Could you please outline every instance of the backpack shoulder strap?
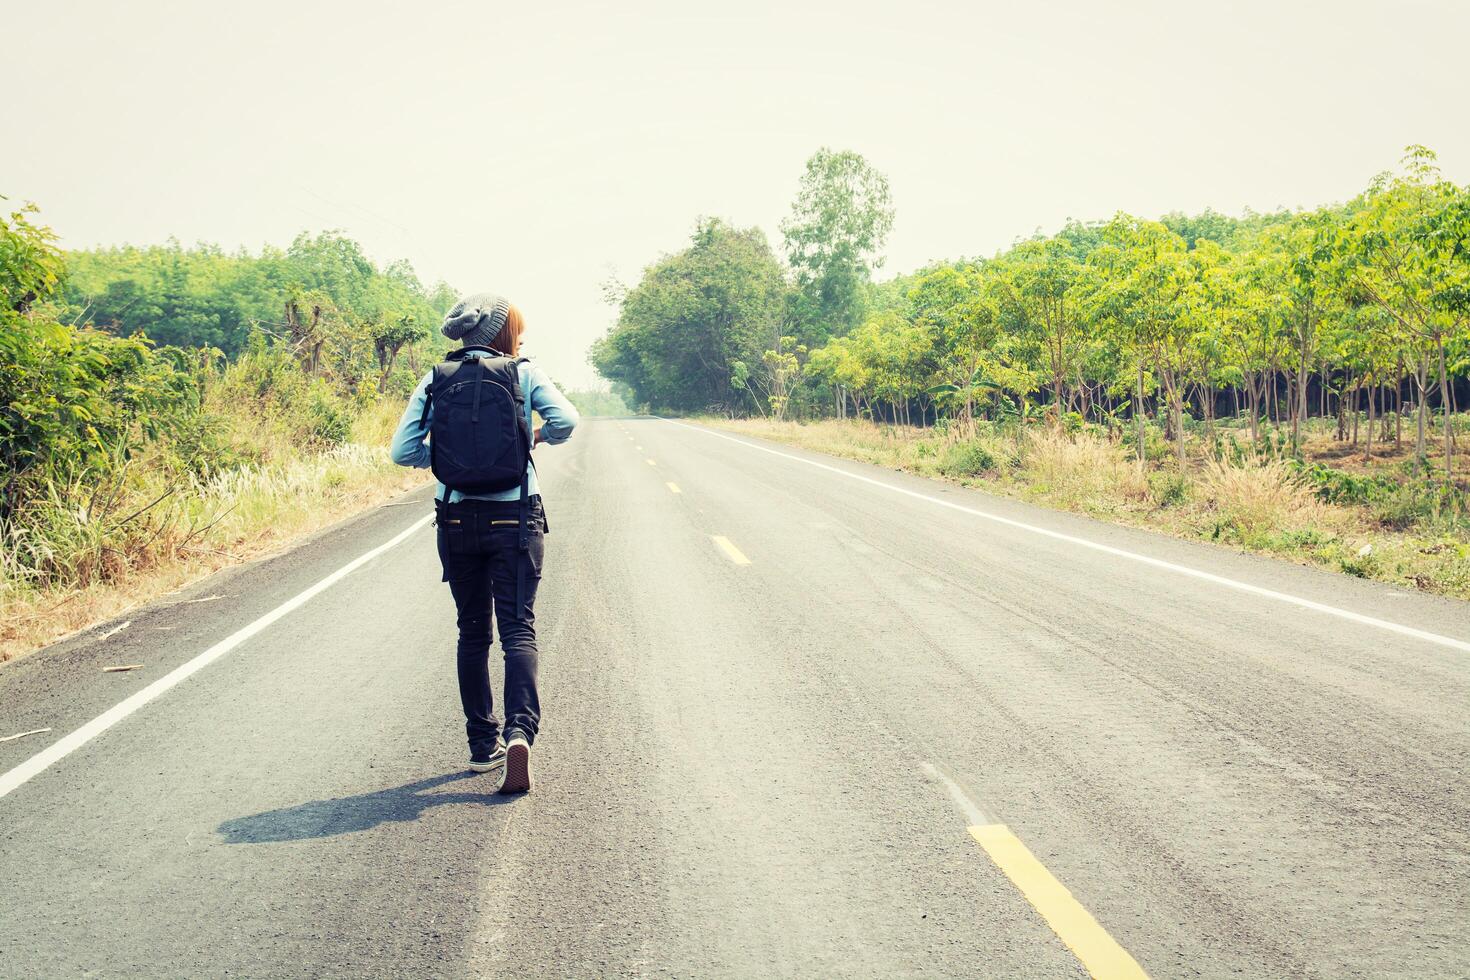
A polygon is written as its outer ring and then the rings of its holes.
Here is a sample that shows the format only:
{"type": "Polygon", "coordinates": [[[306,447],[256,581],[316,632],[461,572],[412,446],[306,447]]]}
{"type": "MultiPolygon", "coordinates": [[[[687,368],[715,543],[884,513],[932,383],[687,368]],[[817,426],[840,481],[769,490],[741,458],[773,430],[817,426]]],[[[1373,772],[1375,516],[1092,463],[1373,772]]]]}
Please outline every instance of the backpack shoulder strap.
{"type": "Polygon", "coordinates": [[[436,389],[441,388],[456,372],[462,362],[458,360],[449,360],[436,365],[432,370],[428,385],[425,390],[424,406],[420,419],[420,425],[426,424],[436,389]]]}
{"type": "Polygon", "coordinates": [[[427,422],[428,417],[433,398],[435,387],[437,386],[439,378],[439,367],[436,365],[431,371],[429,382],[426,386],[424,394],[424,403],[420,419],[420,427],[424,426],[427,422]]]}

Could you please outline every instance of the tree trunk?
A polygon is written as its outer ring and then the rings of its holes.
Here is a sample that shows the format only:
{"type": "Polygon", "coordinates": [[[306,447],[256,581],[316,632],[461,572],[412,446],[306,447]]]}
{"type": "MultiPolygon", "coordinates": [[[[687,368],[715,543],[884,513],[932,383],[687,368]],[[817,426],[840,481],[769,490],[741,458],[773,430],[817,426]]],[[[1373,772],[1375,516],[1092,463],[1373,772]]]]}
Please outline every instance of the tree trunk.
{"type": "Polygon", "coordinates": [[[1418,477],[1420,468],[1424,465],[1426,457],[1427,421],[1427,365],[1421,354],[1416,370],[1415,377],[1418,403],[1417,407],[1416,440],[1414,475],[1418,477]]]}
{"type": "Polygon", "coordinates": [[[1247,374],[1249,408],[1250,416],[1249,420],[1252,443],[1259,447],[1261,439],[1260,427],[1261,399],[1262,393],[1259,377],[1247,374]]]}
{"type": "Polygon", "coordinates": [[[1358,436],[1359,412],[1359,388],[1355,385],[1352,390],[1351,415],[1351,446],[1356,449],[1359,443],[1358,436]]]}
{"type": "Polygon", "coordinates": [[[1296,394],[1295,403],[1292,407],[1292,430],[1291,435],[1293,453],[1300,453],[1300,428],[1306,417],[1307,407],[1307,392],[1306,388],[1307,366],[1307,358],[1304,350],[1298,362],[1296,374],[1296,394]]]}
{"type": "Polygon", "coordinates": [[[1401,449],[1402,443],[1403,392],[1402,365],[1395,387],[1394,434],[1395,451],[1401,449]]]}
{"type": "Polygon", "coordinates": [[[1372,447],[1374,438],[1375,418],[1375,390],[1374,386],[1369,386],[1366,391],[1367,397],[1367,420],[1364,449],[1364,461],[1369,462],[1372,458],[1372,447]]]}
{"type": "Polygon", "coordinates": [[[1143,392],[1144,378],[1143,367],[1140,360],[1137,369],[1137,385],[1136,389],[1137,401],[1135,409],[1135,423],[1137,460],[1141,470],[1145,461],[1143,392]]]}
{"type": "Polygon", "coordinates": [[[1447,377],[1446,361],[1443,338],[1439,337],[1437,341],[1438,362],[1442,412],[1444,420],[1443,431],[1445,476],[1447,481],[1453,480],[1453,442],[1451,422],[1451,402],[1447,377]]]}
{"type": "Polygon", "coordinates": [[[1207,439],[1213,444],[1215,433],[1215,394],[1212,383],[1206,382],[1202,384],[1202,413],[1205,422],[1207,439]]]}

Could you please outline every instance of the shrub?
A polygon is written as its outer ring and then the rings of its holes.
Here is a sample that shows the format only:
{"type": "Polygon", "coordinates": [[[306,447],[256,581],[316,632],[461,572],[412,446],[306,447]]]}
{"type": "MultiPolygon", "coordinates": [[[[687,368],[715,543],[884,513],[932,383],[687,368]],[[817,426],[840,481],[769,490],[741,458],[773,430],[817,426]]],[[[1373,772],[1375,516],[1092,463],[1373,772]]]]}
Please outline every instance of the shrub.
{"type": "Polygon", "coordinates": [[[1366,549],[1339,558],[1339,566],[1344,573],[1357,577],[1367,579],[1375,578],[1380,570],[1381,562],[1379,554],[1371,549],[1366,549]]]}
{"type": "MultiPolygon", "coordinates": [[[[1161,429],[1153,422],[1146,422],[1144,429],[1144,451],[1145,461],[1158,462],[1173,458],[1176,454],[1175,447],[1164,435],[1161,429]]],[[[1122,443],[1128,450],[1129,454],[1136,458],[1137,450],[1137,428],[1130,422],[1122,429],[1122,443]]]]}
{"type": "Polygon", "coordinates": [[[351,434],[354,414],[349,405],[336,395],[324,381],[318,380],[312,387],[307,410],[309,434],[314,441],[328,445],[337,445],[346,441],[351,434]]]}
{"type": "Polygon", "coordinates": [[[995,470],[996,462],[994,455],[987,447],[975,441],[967,441],[954,444],[944,452],[938,467],[941,473],[953,477],[965,477],[974,476],[995,470]]]}
{"type": "Polygon", "coordinates": [[[1302,475],[1307,484],[1311,486],[1319,498],[1327,502],[1363,505],[1383,497],[1398,489],[1398,482],[1389,477],[1377,476],[1362,476],[1335,469],[1321,463],[1306,465],[1291,461],[1290,465],[1302,475]]]}
{"type": "Polygon", "coordinates": [[[1389,529],[1406,530],[1419,526],[1431,527],[1463,523],[1470,508],[1470,497],[1456,486],[1423,479],[1416,480],[1406,473],[1407,484],[1390,475],[1359,475],[1335,469],[1320,463],[1309,465],[1292,462],[1294,466],[1319,499],[1327,502],[1365,507],[1376,521],[1389,529]]]}
{"type": "Polygon", "coordinates": [[[1401,486],[1397,485],[1373,498],[1370,509],[1375,519],[1389,529],[1406,530],[1417,526],[1438,527],[1461,525],[1465,523],[1467,512],[1467,494],[1454,486],[1431,482],[1401,486]]]}
{"type": "Polygon", "coordinates": [[[1182,474],[1172,471],[1160,471],[1148,475],[1149,493],[1158,507],[1168,507],[1183,503],[1188,497],[1189,482],[1182,474]]]}

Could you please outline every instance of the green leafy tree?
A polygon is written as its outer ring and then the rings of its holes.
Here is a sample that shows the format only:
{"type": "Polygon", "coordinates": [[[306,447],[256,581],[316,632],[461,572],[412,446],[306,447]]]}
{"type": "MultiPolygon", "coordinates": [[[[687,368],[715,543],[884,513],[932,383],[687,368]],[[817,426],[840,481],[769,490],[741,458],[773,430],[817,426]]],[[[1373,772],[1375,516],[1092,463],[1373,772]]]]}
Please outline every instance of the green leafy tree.
{"type": "Polygon", "coordinates": [[[791,212],[781,225],[788,261],[795,274],[797,290],[793,295],[793,319],[802,340],[814,345],[852,329],[863,318],[863,290],[873,270],[881,265],[881,252],[895,218],[887,179],[856,152],[822,149],[808,160],[791,212]]]}
{"type": "Polygon", "coordinates": [[[1379,175],[1336,240],[1349,290],[1380,306],[1408,334],[1418,341],[1412,355],[1419,400],[1417,457],[1423,459],[1430,370],[1436,371],[1443,416],[1443,452],[1446,479],[1452,478],[1454,443],[1451,422],[1450,364],[1447,352],[1464,334],[1470,309],[1454,299],[1470,291],[1470,266],[1454,247],[1446,248],[1447,233],[1463,210],[1464,190],[1441,178],[1433,153],[1420,145],[1407,148],[1402,175],[1379,175]]]}
{"type": "Polygon", "coordinates": [[[762,364],[762,354],[781,334],[787,285],[780,265],[759,229],[737,229],[716,218],[699,222],[688,248],[648,267],[639,283],[623,296],[616,326],[592,348],[591,361],[605,378],[628,385],[638,403],[681,411],[729,410],[752,398],[748,382],[752,365],[762,364]]]}

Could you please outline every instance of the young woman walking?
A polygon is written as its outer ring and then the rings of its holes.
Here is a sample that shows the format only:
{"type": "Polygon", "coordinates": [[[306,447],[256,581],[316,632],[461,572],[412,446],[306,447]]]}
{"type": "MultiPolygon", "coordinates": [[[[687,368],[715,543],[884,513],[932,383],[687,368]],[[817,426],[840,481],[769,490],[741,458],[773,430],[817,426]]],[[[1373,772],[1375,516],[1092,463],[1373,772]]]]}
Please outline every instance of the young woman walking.
{"type": "Polygon", "coordinates": [[[470,751],[470,768],[481,773],[505,765],[501,792],[527,792],[531,785],[529,754],[539,728],[534,600],[541,575],[547,521],[529,450],[538,444],[560,444],[569,437],[579,418],[576,410],[537,366],[518,356],[526,325],[519,310],[495,294],[475,294],[464,298],[445,316],[441,333],[463,345],[422,379],[409,401],[392,441],[391,456],[401,466],[433,468],[440,481],[435,500],[438,549],[443,571],[457,607],[457,671],[470,751]],[[488,673],[492,609],[504,655],[504,727],[496,720],[488,673]],[[533,429],[532,410],[542,416],[542,426],[533,429]]]}

